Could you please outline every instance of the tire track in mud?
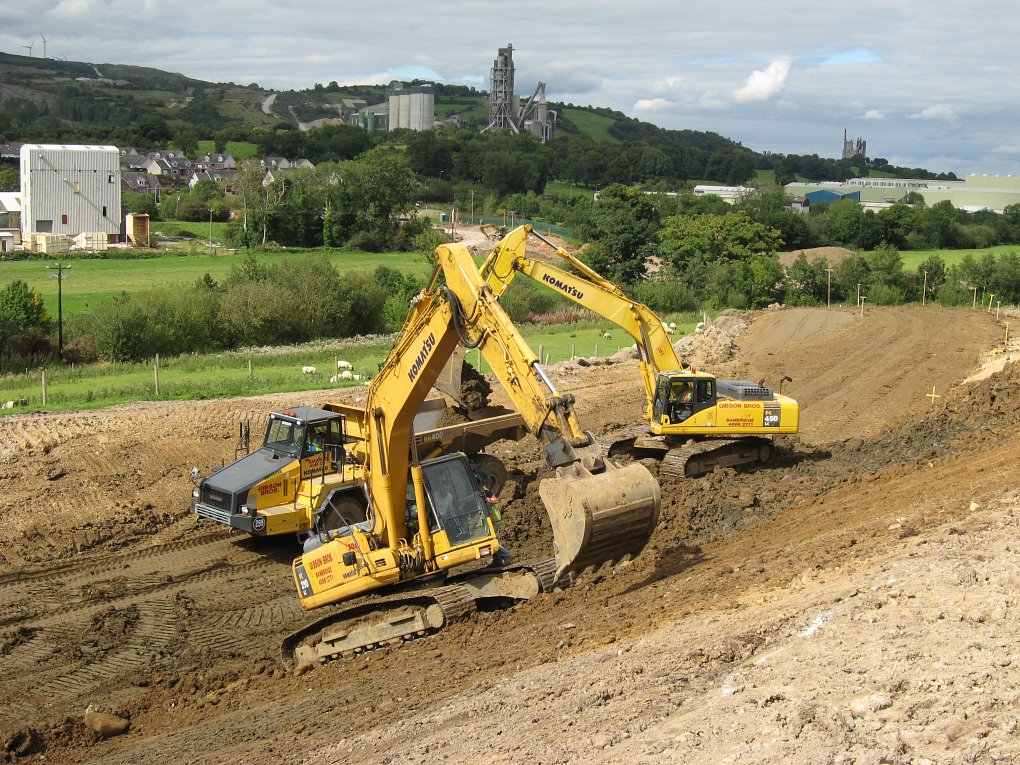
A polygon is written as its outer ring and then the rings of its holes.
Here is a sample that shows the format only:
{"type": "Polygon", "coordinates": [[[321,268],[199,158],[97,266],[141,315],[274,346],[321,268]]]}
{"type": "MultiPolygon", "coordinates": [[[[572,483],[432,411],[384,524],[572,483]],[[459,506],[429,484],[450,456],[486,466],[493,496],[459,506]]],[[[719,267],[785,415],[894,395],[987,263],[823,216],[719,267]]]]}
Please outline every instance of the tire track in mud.
{"type": "Polygon", "coordinates": [[[143,547],[122,553],[105,554],[100,557],[90,557],[71,562],[63,562],[50,565],[25,567],[0,574],[0,588],[39,579],[68,576],[85,572],[95,574],[114,569],[123,568],[126,563],[169,555],[175,557],[180,553],[201,546],[225,541],[229,533],[226,529],[215,528],[189,539],[175,541],[156,546],[143,547]]]}
{"type": "Polygon", "coordinates": [[[298,604],[296,594],[288,593],[271,601],[229,611],[213,619],[210,623],[222,630],[233,631],[240,629],[257,629],[267,627],[281,627],[309,618],[306,612],[298,604]]]}
{"type": "MultiPolygon", "coordinates": [[[[129,678],[162,655],[179,653],[183,644],[191,652],[223,657],[244,654],[271,655],[279,638],[304,617],[292,591],[273,593],[264,603],[251,602],[262,593],[249,585],[250,581],[279,577],[278,564],[255,551],[246,551],[244,562],[200,565],[190,573],[181,571],[181,564],[201,545],[181,544],[168,556],[130,555],[169,565],[176,573],[170,578],[152,571],[111,598],[67,603],[67,592],[58,585],[49,585],[47,594],[29,593],[24,602],[33,604],[33,612],[17,622],[18,632],[8,629],[7,635],[20,634],[20,642],[4,654],[5,677],[0,680],[0,698],[18,699],[12,711],[30,720],[45,708],[81,700],[100,689],[108,704],[133,695],[129,678]],[[86,649],[107,618],[136,611],[138,617],[125,641],[99,660],[88,662],[86,649]],[[25,689],[25,677],[34,677],[30,689],[25,689]],[[158,590],[165,590],[158,598],[150,597],[158,590]]],[[[37,580],[9,583],[8,589],[19,584],[39,584],[37,580]]],[[[65,579],[72,580],[74,573],[65,571],[65,579]]]]}

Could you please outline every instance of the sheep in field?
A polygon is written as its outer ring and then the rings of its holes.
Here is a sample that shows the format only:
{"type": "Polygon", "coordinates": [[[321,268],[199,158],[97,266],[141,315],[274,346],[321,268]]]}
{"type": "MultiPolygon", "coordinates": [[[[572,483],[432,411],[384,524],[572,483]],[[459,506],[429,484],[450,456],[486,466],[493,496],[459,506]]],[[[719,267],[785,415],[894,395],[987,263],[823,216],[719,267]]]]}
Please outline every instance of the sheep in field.
{"type": "Polygon", "coordinates": [[[302,374],[309,375],[316,374],[317,370],[314,366],[303,366],[301,369],[302,374]]]}

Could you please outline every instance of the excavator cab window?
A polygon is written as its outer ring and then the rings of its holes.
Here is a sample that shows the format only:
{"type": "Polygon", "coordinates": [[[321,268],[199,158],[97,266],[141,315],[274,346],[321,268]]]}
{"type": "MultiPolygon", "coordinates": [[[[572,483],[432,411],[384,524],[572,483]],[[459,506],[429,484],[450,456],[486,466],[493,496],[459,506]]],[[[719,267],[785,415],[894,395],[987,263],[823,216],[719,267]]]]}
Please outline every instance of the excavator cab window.
{"type": "MultiPolygon", "coordinates": [[[[702,380],[697,382],[696,404],[701,405],[713,405],[716,398],[714,380],[702,380]]],[[[698,406],[699,410],[702,407],[698,406]]]]}
{"type": "Polygon", "coordinates": [[[488,508],[481,495],[480,490],[462,458],[422,465],[432,511],[430,524],[433,531],[445,530],[451,545],[459,545],[485,536],[490,532],[485,521],[488,508]]]}
{"type": "Polygon", "coordinates": [[[694,413],[694,381],[677,378],[671,382],[669,396],[669,412],[670,422],[676,423],[684,421],[694,413]]]}
{"type": "Polygon", "coordinates": [[[685,376],[672,376],[663,374],[659,378],[653,403],[653,417],[658,421],[664,421],[667,417],[669,423],[681,423],[697,412],[714,404],[716,396],[714,381],[685,376]]]}

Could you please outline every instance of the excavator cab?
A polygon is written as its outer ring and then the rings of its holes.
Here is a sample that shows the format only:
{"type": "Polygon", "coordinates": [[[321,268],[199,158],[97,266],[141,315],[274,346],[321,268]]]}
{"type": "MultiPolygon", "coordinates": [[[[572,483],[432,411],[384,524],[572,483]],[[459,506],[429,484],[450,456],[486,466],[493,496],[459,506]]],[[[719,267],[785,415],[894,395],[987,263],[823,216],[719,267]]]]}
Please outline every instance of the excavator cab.
{"type": "Polygon", "coordinates": [[[672,372],[659,373],[653,402],[652,417],[653,425],[665,426],[683,423],[695,415],[716,405],[717,395],[715,380],[711,376],[672,372]]]}

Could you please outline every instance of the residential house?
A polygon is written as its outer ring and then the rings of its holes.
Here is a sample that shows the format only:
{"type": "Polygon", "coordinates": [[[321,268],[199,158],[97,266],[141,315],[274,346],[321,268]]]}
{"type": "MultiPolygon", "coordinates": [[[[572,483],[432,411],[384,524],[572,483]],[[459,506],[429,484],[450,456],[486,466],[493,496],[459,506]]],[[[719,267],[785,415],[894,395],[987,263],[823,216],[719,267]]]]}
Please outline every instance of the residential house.
{"type": "Polygon", "coordinates": [[[189,188],[194,189],[195,185],[201,181],[208,180],[213,182],[222,187],[226,193],[233,193],[239,171],[234,168],[226,168],[222,169],[197,170],[193,173],[191,178],[188,183],[189,188]]]}
{"type": "Polygon", "coordinates": [[[138,171],[122,171],[121,177],[122,190],[129,190],[144,194],[153,194],[158,198],[161,188],[158,176],[138,171]]]}
{"type": "Polygon", "coordinates": [[[153,175],[158,175],[178,181],[189,178],[195,169],[194,163],[182,152],[172,150],[147,152],[146,156],[148,161],[143,169],[153,175]]]}
{"type": "Polygon", "coordinates": [[[237,163],[233,156],[228,153],[208,153],[194,160],[195,170],[212,170],[237,169],[237,163]]]}
{"type": "Polygon", "coordinates": [[[21,247],[21,212],[22,208],[20,192],[0,192],[0,253],[6,253],[21,247]]]}
{"type": "Polygon", "coordinates": [[[0,159],[20,159],[20,149],[23,144],[13,142],[0,144],[0,159]]]}
{"type": "Polygon", "coordinates": [[[268,171],[284,169],[290,169],[290,162],[285,157],[279,156],[264,156],[259,161],[260,166],[268,171]]]}
{"type": "Polygon", "coordinates": [[[146,156],[138,151],[133,147],[119,147],[120,160],[119,160],[122,171],[130,171],[139,170],[144,166],[147,161],[146,156]]]}

